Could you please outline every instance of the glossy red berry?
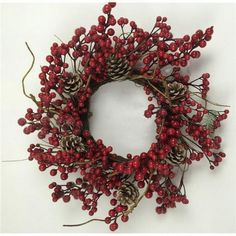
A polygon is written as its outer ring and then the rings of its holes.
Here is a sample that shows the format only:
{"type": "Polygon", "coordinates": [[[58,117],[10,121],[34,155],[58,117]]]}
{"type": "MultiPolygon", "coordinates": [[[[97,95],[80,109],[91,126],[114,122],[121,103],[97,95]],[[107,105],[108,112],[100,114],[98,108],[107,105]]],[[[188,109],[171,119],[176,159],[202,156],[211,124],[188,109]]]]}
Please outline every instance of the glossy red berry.
{"type": "Polygon", "coordinates": [[[112,8],[110,4],[105,4],[107,5],[104,5],[103,9],[103,13],[106,14],[110,13],[112,8]]]}
{"type": "Polygon", "coordinates": [[[24,126],[26,123],[26,119],[22,118],[20,118],[19,120],[18,118],[18,123],[20,126],[24,126]]]}
{"type": "Polygon", "coordinates": [[[101,24],[105,24],[106,20],[105,16],[102,15],[98,17],[98,22],[101,24]]]}
{"type": "Polygon", "coordinates": [[[110,228],[111,231],[114,231],[118,229],[118,224],[114,222],[115,223],[110,224],[109,228],[110,228]]]}
{"type": "Polygon", "coordinates": [[[129,220],[129,216],[127,215],[122,215],[121,219],[123,222],[127,222],[129,220]]]}

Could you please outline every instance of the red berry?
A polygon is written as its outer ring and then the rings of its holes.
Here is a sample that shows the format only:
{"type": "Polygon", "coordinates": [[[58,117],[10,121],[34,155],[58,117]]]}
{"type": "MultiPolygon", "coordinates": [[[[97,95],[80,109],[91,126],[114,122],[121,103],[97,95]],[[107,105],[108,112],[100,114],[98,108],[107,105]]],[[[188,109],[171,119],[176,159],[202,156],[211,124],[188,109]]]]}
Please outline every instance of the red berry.
{"type": "Polygon", "coordinates": [[[103,11],[104,14],[109,14],[110,13],[112,8],[111,5],[107,4],[105,6],[104,4],[103,11]]]}
{"type": "Polygon", "coordinates": [[[112,152],[113,148],[110,146],[107,147],[107,151],[108,153],[112,152]]]}
{"type": "Polygon", "coordinates": [[[190,36],[189,35],[185,35],[183,38],[185,42],[188,42],[190,40],[190,36]]]}
{"type": "Polygon", "coordinates": [[[108,213],[110,217],[114,217],[116,215],[116,211],[113,209],[109,210],[109,213],[108,213]]]}
{"type": "Polygon", "coordinates": [[[98,20],[99,24],[105,24],[106,20],[105,16],[102,15],[98,17],[98,20]]]}
{"type": "Polygon", "coordinates": [[[70,195],[66,195],[63,197],[63,201],[66,203],[70,201],[70,195]]]}
{"type": "Polygon", "coordinates": [[[62,180],[66,180],[68,178],[68,174],[66,173],[62,173],[60,176],[60,177],[62,180]]]}
{"type": "Polygon", "coordinates": [[[129,218],[129,216],[127,215],[122,215],[121,219],[123,222],[127,222],[129,218]]]}
{"type": "Polygon", "coordinates": [[[106,217],[105,219],[105,223],[108,224],[110,224],[111,220],[111,217],[106,217]]]}
{"type": "Polygon", "coordinates": [[[159,22],[163,19],[162,18],[161,16],[157,16],[156,19],[157,22],[159,22]]]}
{"type": "Polygon", "coordinates": [[[167,116],[167,111],[164,109],[160,109],[159,112],[160,116],[163,117],[167,116]]]}
{"type": "Polygon", "coordinates": [[[49,67],[48,66],[45,66],[41,67],[42,72],[44,73],[48,73],[49,71],[49,67]]]}
{"type": "Polygon", "coordinates": [[[206,46],[206,41],[202,40],[199,42],[199,46],[202,48],[206,46]]]}
{"type": "Polygon", "coordinates": [[[146,118],[150,118],[152,115],[152,111],[148,110],[147,109],[144,113],[144,115],[146,118]]]}
{"type": "Polygon", "coordinates": [[[150,198],[154,195],[153,194],[151,191],[147,191],[149,192],[146,192],[145,197],[149,199],[150,198]]]}
{"type": "Polygon", "coordinates": [[[123,25],[124,23],[124,18],[122,17],[120,18],[119,18],[117,22],[119,26],[120,25],[123,25]]]}
{"type": "Polygon", "coordinates": [[[114,26],[116,23],[116,19],[114,17],[110,17],[108,21],[109,25],[114,26]]]}
{"type": "Polygon", "coordinates": [[[57,170],[56,169],[52,169],[51,168],[50,173],[51,176],[55,176],[57,174],[57,170]]]}
{"type": "MultiPolygon", "coordinates": [[[[75,30],[75,35],[79,37],[81,36],[81,32],[80,28],[76,29],[75,30]]],[[[78,37],[78,39],[79,39],[79,38],[78,37]]]]}
{"type": "Polygon", "coordinates": [[[108,3],[113,9],[116,5],[116,2],[110,2],[108,3]]]}
{"type": "Polygon", "coordinates": [[[164,22],[168,21],[167,20],[167,17],[163,17],[162,20],[164,22]]]}
{"type": "Polygon", "coordinates": [[[162,212],[162,207],[156,207],[156,212],[157,214],[161,214],[162,212]]]}
{"type": "Polygon", "coordinates": [[[182,201],[183,204],[188,204],[189,202],[189,200],[185,198],[183,198],[182,201]]]}
{"type": "Polygon", "coordinates": [[[39,165],[39,170],[41,171],[45,171],[47,167],[46,168],[46,164],[43,163],[39,165]]]}
{"type": "Polygon", "coordinates": [[[18,118],[18,123],[20,126],[24,126],[26,123],[26,119],[22,118],[20,118],[19,120],[18,118]]]}
{"type": "Polygon", "coordinates": [[[115,33],[114,29],[110,28],[109,28],[107,32],[107,33],[109,36],[113,36],[115,33]]]}
{"type": "Polygon", "coordinates": [[[46,59],[50,64],[53,60],[53,57],[50,55],[49,54],[46,58],[46,59]]]}
{"type": "Polygon", "coordinates": [[[117,200],[115,199],[111,199],[110,202],[111,205],[114,206],[117,204],[117,200]]]}
{"type": "Polygon", "coordinates": [[[136,29],[137,28],[137,24],[133,21],[132,22],[131,20],[130,25],[132,29],[136,29]]]}
{"type": "Polygon", "coordinates": [[[176,43],[171,43],[170,46],[170,50],[173,52],[177,50],[177,46],[176,43]]]}
{"type": "Polygon", "coordinates": [[[48,187],[51,189],[54,189],[52,188],[56,187],[56,183],[54,182],[51,183],[51,185],[50,183],[48,187]]]}
{"type": "Polygon", "coordinates": [[[110,228],[111,231],[114,231],[118,229],[118,224],[114,222],[115,223],[110,224],[109,228],[110,228]]]}

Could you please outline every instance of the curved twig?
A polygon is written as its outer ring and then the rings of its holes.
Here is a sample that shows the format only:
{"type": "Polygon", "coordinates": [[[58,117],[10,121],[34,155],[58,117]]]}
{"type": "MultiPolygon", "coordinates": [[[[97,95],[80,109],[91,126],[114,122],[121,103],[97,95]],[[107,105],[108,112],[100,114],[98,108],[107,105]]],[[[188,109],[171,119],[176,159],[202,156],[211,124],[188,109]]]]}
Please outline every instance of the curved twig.
{"type": "Polygon", "coordinates": [[[103,219],[93,219],[89,220],[85,222],[78,224],[70,224],[72,225],[68,224],[64,224],[63,227],[76,227],[84,225],[93,221],[106,221],[103,219]]]}
{"type": "Polygon", "coordinates": [[[27,48],[32,56],[33,59],[30,67],[27,71],[25,75],[23,76],[22,80],[22,84],[23,94],[28,98],[35,102],[38,107],[38,102],[36,101],[35,96],[34,96],[31,94],[28,95],[26,92],[24,83],[26,78],[31,71],[34,65],[35,61],[35,57],[27,42],[25,42],[25,43],[27,47],[27,48]]]}

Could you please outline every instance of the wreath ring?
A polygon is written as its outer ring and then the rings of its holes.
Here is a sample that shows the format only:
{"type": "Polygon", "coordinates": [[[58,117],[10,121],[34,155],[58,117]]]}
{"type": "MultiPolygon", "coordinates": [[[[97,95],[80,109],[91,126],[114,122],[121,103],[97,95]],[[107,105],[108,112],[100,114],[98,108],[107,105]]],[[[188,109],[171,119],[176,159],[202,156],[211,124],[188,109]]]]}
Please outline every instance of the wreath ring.
{"type": "Polygon", "coordinates": [[[191,164],[204,158],[208,160],[211,170],[220,164],[225,155],[220,149],[221,137],[214,134],[215,130],[220,127],[221,121],[227,118],[228,110],[215,110],[206,106],[223,106],[212,102],[207,99],[207,93],[209,89],[209,74],[205,73],[196,79],[191,79],[189,75],[183,74],[181,67],[186,67],[190,59],[200,58],[200,51],[196,50],[197,47],[203,48],[211,39],[213,32],[213,27],[209,27],[205,31],[197,30],[192,36],[186,35],[181,38],[174,38],[170,31],[171,27],[166,22],[168,18],[158,16],[150,33],[138,27],[135,22],[122,17],[117,20],[111,12],[116,3],[107,3],[103,8],[104,15],[98,16],[98,24],[92,26],[88,32],[82,27],[76,29],[72,39],[67,43],[53,43],[50,55],[46,56],[46,60],[49,64],[41,67],[40,79],[41,89],[37,99],[34,95],[25,93],[24,80],[34,65],[34,54],[26,43],[33,58],[33,64],[22,80],[24,95],[34,101],[37,107],[36,111],[28,107],[25,117],[18,120],[19,125],[24,126],[24,134],[36,132],[42,143],[32,144],[28,147],[29,159],[37,161],[40,171],[50,170],[50,176],[60,175],[61,180],[66,184],[51,183],[48,188],[53,189],[52,199],[55,203],[60,199],[67,203],[72,197],[83,202],[82,209],[87,211],[91,217],[97,212],[98,201],[101,196],[111,196],[110,204],[111,208],[104,219],[93,219],[81,224],[63,226],[79,226],[94,220],[103,221],[114,231],[118,228],[118,219],[124,222],[128,221],[130,213],[135,209],[143,197],[152,198],[156,193],[156,212],[163,215],[168,208],[174,208],[177,203],[188,204],[184,182],[184,174],[191,164]],[[155,115],[156,133],[156,141],[150,145],[149,150],[138,155],[123,157],[112,152],[112,147],[105,145],[101,139],[95,140],[89,130],[89,99],[103,84],[111,82],[125,80],[132,81],[137,84],[142,85],[150,103],[144,113],[145,117],[149,118],[155,115]],[[71,173],[79,173],[75,181],[68,181],[68,177],[71,173]],[[114,28],[117,24],[122,32],[120,36],[116,36],[114,28]],[[163,72],[167,65],[172,68],[168,75],[163,72]],[[180,181],[176,185],[177,172],[181,172],[180,181]],[[71,60],[71,66],[66,60],[71,60]],[[124,31],[129,28],[127,33],[124,31]]]}

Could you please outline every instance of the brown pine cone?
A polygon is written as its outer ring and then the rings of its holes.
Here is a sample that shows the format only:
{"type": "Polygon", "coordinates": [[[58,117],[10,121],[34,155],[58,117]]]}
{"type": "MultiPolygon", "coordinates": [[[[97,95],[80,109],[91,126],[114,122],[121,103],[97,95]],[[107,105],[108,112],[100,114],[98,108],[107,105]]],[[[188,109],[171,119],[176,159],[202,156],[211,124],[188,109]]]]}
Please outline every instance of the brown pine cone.
{"type": "Polygon", "coordinates": [[[83,82],[79,75],[75,75],[71,74],[66,78],[64,80],[64,92],[70,94],[72,94],[78,91],[81,87],[83,83],[83,82]]]}
{"type": "Polygon", "coordinates": [[[108,78],[114,80],[122,80],[126,79],[126,77],[129,73],[131,68],[130,67],[127,60],[124,58],[122,58],[118,59],[114,57],[116,56],[112,56],[108,59],[107,64],[108,64],[107,75],[108,78]]]}
{"type": "Polygon", "coordinates": [[[139,196],[139,192],[137,188],[132,183],[127,181],[118,189],[117,195],[117,199],[122,205],[126,205],[128,206],[134,204],[137,200],[139,196]]]}
{"type": "Polygon", "coordinates": [[[82,142],[82,138],[74,135],[71,135],[63,137],[62,138],[60,142],[60,144],[63,150],[67,151],[72,150],[79,152],[82,152],[86,150],[85,147],[85,146],[82,142]]]}
{"type": "Polygon", "coordinates": [[[183,162],[186,158],[187,151],[186,150],[181,144],[178,144],[178,145],[173,148],[172,148],[171,152],[167,156],[170,161],[175,164],[179,164],[183,163],[183,162]]]}
{"type": "Polygon", "coordinates": [[[179,101],[183,100],[185,95],[187,91],[187,86],[186,86],[183,84],[175,81],[171,83],[168,83],[169,96],[172,101],[174,101],[179,100],[179,101]]]}

